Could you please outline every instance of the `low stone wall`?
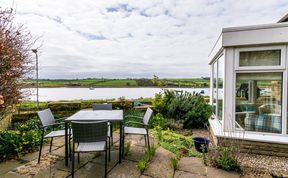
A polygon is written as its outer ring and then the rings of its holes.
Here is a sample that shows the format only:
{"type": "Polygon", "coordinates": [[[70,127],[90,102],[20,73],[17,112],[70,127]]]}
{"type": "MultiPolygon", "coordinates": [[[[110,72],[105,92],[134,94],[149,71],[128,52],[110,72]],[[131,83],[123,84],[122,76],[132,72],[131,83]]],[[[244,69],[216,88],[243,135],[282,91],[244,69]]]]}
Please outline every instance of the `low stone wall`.
{"type": "Polygon", "coordinates": [[[240,152],[247,153],[259,154],[273,156],[277,156],[288,157],[288,144],[284,144],[272,143],[255,141],[243,140],[239,139],[227,138],[217,137],[217,144],[223,146],[229,146],[233,145],[237,146],[240,150],[240,152]]]}
{"type": "Polygon", "coordinates": [[[7,114],[9,115],[6,115],[0,118],[0,130],[6,130],[9,126],[11,124],[12,118],[12,114],[7,114]]]}

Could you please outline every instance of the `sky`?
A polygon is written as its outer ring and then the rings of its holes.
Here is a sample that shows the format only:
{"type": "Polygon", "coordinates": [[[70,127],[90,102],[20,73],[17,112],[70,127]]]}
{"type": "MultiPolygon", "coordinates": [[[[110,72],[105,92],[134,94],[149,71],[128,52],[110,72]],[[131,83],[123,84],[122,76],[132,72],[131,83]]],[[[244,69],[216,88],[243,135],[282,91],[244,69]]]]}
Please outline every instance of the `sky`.
{"type": "Polygon", "coordinates": [[[31,32],[34,37],[40,37],[35,47],[42,44],[39,54],[39,77],[55,79],[64,78],[70,79],[75,78],[143,78],[150,78],[156,75],[162,78],[189,78],[205,76],[209,76],[210,72],[208,64],[210,60],[208,56],[219,35],[224,27],[240,26],[272,23],[276,22],[288,12],[288,0],[282,0],[190,0],[61,0],[53,1],[45,0],[0,0],[0,8],[16,8],[15,24],[24,24],[31,32]]]}

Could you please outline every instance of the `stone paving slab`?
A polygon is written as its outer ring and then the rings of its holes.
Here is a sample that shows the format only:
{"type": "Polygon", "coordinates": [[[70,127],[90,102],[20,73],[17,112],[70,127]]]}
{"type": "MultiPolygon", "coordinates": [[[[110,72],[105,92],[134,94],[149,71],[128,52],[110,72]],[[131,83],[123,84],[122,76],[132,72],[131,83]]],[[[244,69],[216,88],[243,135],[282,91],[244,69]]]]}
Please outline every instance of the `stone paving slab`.
{"type": "MultiPolygon", "coordinates": [[[[37,159],[38,159],[39,154],[39,150],[37,151],[36,151],[32,153],[25,154],[24,156],[20,156],[20,159],[27,161],[31,161],[37,159]]],[[[48,145],[44,145],[43,144],[42,151],[41,155],[44,155],[49,153],[49,147],[48,145]]],[[[57,148],[58,150],[58,147],[57,148]]],[[[53,152],[53,149],[52,150],[53,152]]]]}
{"type": "Polygon", "coordinates": [[[38,163],[38,159],[31,161],[14,169],[11,171],[9,172],[14,172],[22,176],[25,176],[32,177],[36,175],[40,172],[47,169],[48,167],[48,170],[51,166],[52,165],[56,163],[56,162],[61,160],[61,157],[59,160],[59,157],[52,155],[45,155],[42,159],[42,160],[39,165],[38,163]]]}
{"type": "Polygon", "coordinates": [[[41,171],[35,176],[32,178],[65,178],[70,175],[70,172],[57,169],[54,167],[52,167],[41,171]]]}
{"type": "Polygon", "coordinates": [[[7,173],[11,170],[20,166],[24,164],[17,160],[10,160],[8,161],[7,161],[3,163],[1,163],[0,170],[0,178],[2,174],[3,175],[7,173]]]}
{"type": "MultiPolygon", "coordinates": [[[[78,165],[78,161],[77,154],[75,154],[75,162],[74,166],[75,170],[76,170],[82,167],[90,161],[95,157],[95,153],[85,153],[83,154],[84,153],[80,154],[80,161],[78,165]]],[[[69,158],[68,166],[65,166],[65,161],[63,157],[62,160],[55,163],[53,166],[54,167],[60,170],[67,171],[71,171],[72,161],[71,159],[71,162],[69,158]]]]}
{"type": "MultiPolygon", "coordinates": [[[[118,164],[119,160],[119,151],[111,151],[111,160],[107,162],[108,166],[107,165],[109,171],[110,170],[114,167],[114,166],[118,164]]],[[[98,154],[100,155],[96,157],[90,162],[96,163],[103,166],[103,170],[104,169],[105,161],[105,154],[101,153],[103,154],[98,154]]]]}
{"type": "Polygon", "coordinates": [[[211,167],[207,167],[207,177],[210,178],[240,178],[240,175],[237,173],[232,171],[230,172],[224,170],[211,167]]]}
{"type": "Polygon", "coordinates": [[[6,173],[6,174],[1,176],[0,174],[0,178],[29,178],[26,176],[20,175],[16,173],[12,172],[10,172],[6,173]]]}
{"type": "Polygon", "coordinates": [[[176,170],[174,176],[174,178],[206,178],[206,176],[197,174],[195,174],[188,172],[176,170]]]}
{"type": "Polygon", "coordinates": [[[146,175],[142,175],[138,178],[154,178],[146,175]]]}
{"type": "MultiPolygon", "coordinates": [[[[100,178],[104,177],[105,172],[104,169],[103,165],[102,165],[95,163],[89,162],[86,164],[80,169],[75,171],[74,173],[74,177],[79,178],[100,178]]],[[[71,171],[70,174],[69,178],[73,177],[71,175],[71,171]]]]}
{"type": "Polygon", "coordinates": [[[174,171],[171,165],[170,158],[175,156],[174,155],[174,154],[167,150],[161,147],[158,147],[156,150],[155,154],[150,163],[147,169],[147,170],[144,171],[144,175],[146,175],[157,178],[157,177],[160,178],[164,177],[167,178],[173,177],[174,171]]]}
{"type": "Polygon", "coordinates": [[[133,161],[139,161],[144,157],[146,148],[145,148],[141,146],[131,146],[130,148],[130,152],[129,150],[128,155],[125,156],[125,159],[133,161]]]}
{"type": "Polygon", "coordinates": [[[182,157],[178,163],[178,170],[188,172],[194,174],[205,176],[206,176],[207,169],[201,158],[191,157],[182,157]]]}
{"type": "MultiPolygon", "coordinates": [[[[53,138],[52,148],[57,147],[61,147],[65,145],[65,141],[64,143],[65,139],[64,137],[55,137],[57,138],[53,138]]],[[[48,140],[47,144],[50,145],[50,140],[48,140]]]]}
{"type": "Polygon", "coordinates": [[[112,178],[138,178],[141,174],[139,170],[137,169],[136,165],[137,163],[132,161],[124,160],[123,160],[121,164],[119,164],[109,173],[107,177],[112,178]]]}

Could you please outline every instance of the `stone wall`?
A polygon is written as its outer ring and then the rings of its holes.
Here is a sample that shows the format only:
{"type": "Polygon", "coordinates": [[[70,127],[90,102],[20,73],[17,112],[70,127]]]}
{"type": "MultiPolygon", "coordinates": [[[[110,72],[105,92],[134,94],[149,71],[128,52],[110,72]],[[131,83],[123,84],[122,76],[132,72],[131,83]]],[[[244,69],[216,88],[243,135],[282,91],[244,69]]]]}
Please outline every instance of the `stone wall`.
{"type": "Polygon", "coordinates": [[[12,119],[12,114],[7,114],[9,115],[1,116],[0,119],[0,128],[1,132],[2,130],[6,130],[8,128],[11,123],[12,119]]]}
{"type": "Polygon", "coordinates": [[[227,138],[217,137],[217,143],[218,145],[227,146],[235,145],[236,146],[240,149],[240,152],[247,153],[260,154],[272,156],[277,156],[288,157],[288,144],[284,144],[272,143],[265,142],[253,141],[238,139],[227,138]]]}

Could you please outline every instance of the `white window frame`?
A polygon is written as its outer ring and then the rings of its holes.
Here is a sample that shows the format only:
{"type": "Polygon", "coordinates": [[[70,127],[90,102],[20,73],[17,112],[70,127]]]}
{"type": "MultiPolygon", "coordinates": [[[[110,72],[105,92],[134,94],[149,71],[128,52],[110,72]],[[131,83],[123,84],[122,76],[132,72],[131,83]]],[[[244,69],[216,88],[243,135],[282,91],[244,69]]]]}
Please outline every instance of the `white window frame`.
{"type": "Polygon", "coordinates": [[[286,46],[282,45],[278,45],[276,46],[270,46],[254,47],[236,48],[235,51],[235,70],[239,71],[242,70],[254,70],[252,71],[261,70],[271,70],[280,69],[285,70],[286,66],[286,46]],[[276,66],[241,66],[239,65],[240,61],[240,52],[244,52],[259,51],[266,51],[269,50],[279,50],[281,51],[280,60],[280,65],[276,66]]]}
{"type": "MultiPolygon", "coordinates": [[[[286,61],[288,54],[288,46],[283,45],[279,46],[275,46],[255,47],[235,48],[234,53],[235,66],[234,67],[234,77],[233,75],[234,80],[234,84],[233,93],[236,89],[236,74],[239,73],[261,73],[280,72],[283,74],[282,79],[282,114],[282,133],[258,132],[254,131],[244,131],[246,132],[258,134],[273,135],[288,135],[287,130],[287,114],[288,110],[287,105],[288,93],[287,95],[288,89],[287,87],[288,83],[288,62],[286,62],[286,61]],[[277,66],[250,66],[240,67],[239,64],[239,60],[240,52],[245,51],[253,51],[270,50],[274,50],[276,49],[280,49],[281,51],[281,65],[277,66]]],[[[233,104],[234,104],[233,108],[235,108],[236,104],[236,97],[234,97],[233,100],[233,104]]],[[[243,130],[240,128],[236,127],[236,131],[238,131],[243,130]]],[[[236,114],[234,110],[234,118],[235,118],[235,114],[236,114]]],[[[234,121],[236,125],[236,120],[234,119],[234,121]]]]}
{"type": "MultiPolygon", "coordinates": [[[[218,62],[221,57],[224,56],[224,52],[220,53],[212,64],[211,63],[212,69],[212,87],[210,87],[212,91],[211,90],[212,96],[211,104],[213,108],[214,105],[215,107],[215,113],[213,113],[215,117],[219,120],[223,120],[223,117],[224,111],[223,113],[224,107],[224,101],[221,102],[223,102],[222,111],[222,117],[220,118],[219,119],[218,110],[218,84],[219,68],[219,64],[218,62]],[[215,89],[214,86],[214,77],[216,80],[216,87],[215,89]],[[216,101],[215,103],[214,101],[214,96],[216,101]],[[215,90],[216,89],[216,93],[214,92],[215,90]]],[[[224,90],[224,85],[225,79],[224,81],[225,76],[223,76],[223,88],[224,90]]],[[[225,58],[223,58],[224,61],[222,62],[225,62],[225,58]]],[[[225,67],[224,68],[225,70],[225,67]]]]}
{"type": "Polygon", "coordinates": [[[215,107],[215,114],[213,111],[213,113],[216,117],[217,119],[218,117],[218,92],[217,94],[218,88],[218,57],[212,64],[212,89],[211,87],[212,91],[212,107],[215,107]],[[216,79],[216,87],[215,89],[214,86],[214,79],[216,79]],[[215,103],[214,101],[214,96],[216,101],[215,103]],[[216,88],[216,93],[215,94],[215,90],[216,88]]]}

